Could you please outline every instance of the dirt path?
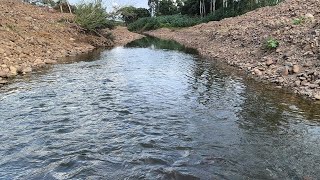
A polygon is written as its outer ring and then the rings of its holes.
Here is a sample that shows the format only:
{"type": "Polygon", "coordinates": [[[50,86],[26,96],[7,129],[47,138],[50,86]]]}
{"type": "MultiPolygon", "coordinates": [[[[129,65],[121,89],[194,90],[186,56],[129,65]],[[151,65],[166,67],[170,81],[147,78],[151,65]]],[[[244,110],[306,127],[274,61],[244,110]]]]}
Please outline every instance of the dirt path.
{"type": "Polygon", "coordinates": [[[251,75],[257,79],[264,81],[271,82],[278,86],[287,87],[294,92],[311,98],[320,100],[320,1],[316,0],[289,0],[274,7],[265,7],[238,17],[225,19],[218,22],[212,22],[178,30],[161,29],[145,33],[149,35],[165,39],[175,40],[189,47],[197,49],[205,57],[226,61],[230,65],[235,66],[251,75]],[[272,50],[266,49],[266,42],[270,37],[278,41],[280,45],[277,49],[272,50]]]}
{"type": "Polygon", "coordinates": [[[96,36],[83,34],[72,23],[68,23],[74,18],[71,14],[62,14],[51,10],[30,5],[17,0],[1,0],[0,7],[0,86],[1,86],[7,83],[9,79],[15,77],[16,75],[28,73],[35,69],[40,68],[49,64],[54,64],[64,59],[63,57],[73,56],[91,51],[98,46],[110,47],[117,45],[125,44],[136,39],[141,38],[141,35],[130,32],[123,27],[113,30],[115,38],[114,43],[110,40],[96,36]]]}

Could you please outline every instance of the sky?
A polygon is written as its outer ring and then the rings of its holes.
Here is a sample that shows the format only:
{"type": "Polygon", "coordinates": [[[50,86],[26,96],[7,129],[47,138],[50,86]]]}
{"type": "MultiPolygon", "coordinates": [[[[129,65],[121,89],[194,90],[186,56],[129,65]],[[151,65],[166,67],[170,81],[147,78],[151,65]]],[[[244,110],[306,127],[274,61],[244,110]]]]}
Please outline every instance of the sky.
{"type": "MultiPolygon", "coordinates": [[[[147,8],[148,6],[147,4],[148,0],[103,0],[104,4],[108,7],[109,10],[113,5],[117,5],[124,6],[132,5],[136,7],[142,7],[147,8]]],[[[83,0],[70,0],[68,1],[72,4],[75,4],[80,2],[83,0]]]]}

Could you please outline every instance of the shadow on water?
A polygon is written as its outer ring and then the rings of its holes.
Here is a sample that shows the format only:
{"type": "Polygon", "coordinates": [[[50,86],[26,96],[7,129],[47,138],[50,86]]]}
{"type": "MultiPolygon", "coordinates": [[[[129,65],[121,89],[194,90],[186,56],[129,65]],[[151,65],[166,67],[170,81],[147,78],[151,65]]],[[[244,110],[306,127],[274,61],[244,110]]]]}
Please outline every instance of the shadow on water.
{"type": "Polygon", "coordinates": [[[148,48],[165,50],[169,50],[182,51],[186,53],[193,54],[198,54],[197,50],[190,48],[185,47],[185,46],[178,43],[174,41],[168,40],[164,40],[152,37],[145,37],[143,38],[129,43],[124,47],[131,48],[148,48]]]}

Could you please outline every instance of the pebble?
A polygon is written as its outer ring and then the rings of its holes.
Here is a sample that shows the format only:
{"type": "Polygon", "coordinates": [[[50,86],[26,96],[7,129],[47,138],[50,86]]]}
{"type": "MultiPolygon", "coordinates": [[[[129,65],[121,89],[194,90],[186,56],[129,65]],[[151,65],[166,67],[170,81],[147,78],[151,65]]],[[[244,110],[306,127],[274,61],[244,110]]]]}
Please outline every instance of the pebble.
{"type": "Polygon", "coordinates": [[[262,76],[263,73],[258,69],[254,69],[254,73],[258,76],[262,76]]]}
{"type": "Polygon", "coordinates": [[[300,72],[300,68],[299,65],[293,65],[292,69],[293,73],[299,73],[300,72]]]}
{"type": "Polygon", "coordinates": [[[7,84],[9,82],[6,80],[0,80],[0,84],[7,84]]]}
{"type": "Polygon", "coordinates": [[[272,59],[268,59],[266,62],[266,65],[269,66],[273,64],[274,63],[272,59]]]}
{"type": "Polygon", "coordinates": [[[320,91],[319,91],[314,94],[314,98],[317,100],[320,100],[320,91]]]}

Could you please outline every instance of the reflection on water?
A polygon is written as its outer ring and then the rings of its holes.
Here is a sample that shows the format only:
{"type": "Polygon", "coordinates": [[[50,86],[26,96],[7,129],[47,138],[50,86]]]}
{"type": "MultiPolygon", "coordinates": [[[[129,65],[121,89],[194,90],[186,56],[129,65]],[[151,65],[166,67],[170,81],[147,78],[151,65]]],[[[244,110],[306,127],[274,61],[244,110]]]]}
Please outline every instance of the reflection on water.
{"type": "Polygon", "coordinates": [[[96,54],[95,62],[89,57],[69,64],[57,65],[43,73],[34,74],[27,80],[22,79],[2,89],[0,96],[0,157],[0,176],[4,179],[169,179],[298,179],[308,178],[315,179],[320,176],[320,170],[318,166],[320,159],[320,117],[319,106],[282,91],[233,75],[233,71],[214,62],[200,59],[195,55],[182,52],[185,48],[172,42],[146,38],[128,45],[96,54]]]}

